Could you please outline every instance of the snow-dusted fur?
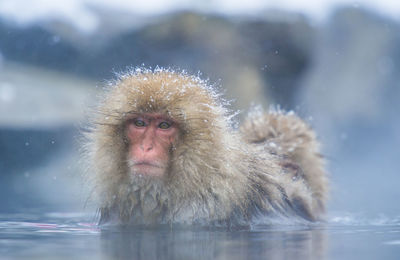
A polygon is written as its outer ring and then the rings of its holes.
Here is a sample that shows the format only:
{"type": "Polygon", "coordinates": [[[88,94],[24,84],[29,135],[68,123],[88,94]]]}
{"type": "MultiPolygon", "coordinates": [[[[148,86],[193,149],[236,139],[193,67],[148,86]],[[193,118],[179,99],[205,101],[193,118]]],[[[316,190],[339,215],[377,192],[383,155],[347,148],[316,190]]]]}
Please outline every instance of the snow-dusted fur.
{"type": "Polygon", "coordinates": [[[239,131],[232,129],[229,114],[220,95],[204,81],[196,77],[161,69],[156,71],[144,70],[133,71],[123,76],[110,87],[99,106],[87,135],[87,142],[84,150],[90,164],[88,171],[88,177],[93,184],[95,195],[99,202],[100,222],[142,225],[167,224],[198,224],[239,225],[248,224],[258,216],[299,216],[308,220],[318,220],[324,209],[327,187],[322,158],[318,155],[318,144],[312,131],[298,117],[278,112],[270,113],[251,113],[239,131]],[[168,172],[163,178],[154,178],[143,176],[130,177],[127,159],[128,142],[125,136],[126,120],[136,114],[152,112],[166,114],[178,123],[180,131],[179,140],[171,152],[171,160],[168,172]]]}
{"type": "Polygon", "coordinates": [[[241,126],[240,131],[247,142],[252,144],[265,152],[276,154],[280,157],[280,165],[284,166],[287,172],[290,172],[293,180],[303,180],[312,193],[312,201],[311,210],[315,215],[319,215],[325,211],[325,204],[327,199],[328,189],[328,181],[324,166],[325,162],[320,152],[320,145],[316,138],[315,132],[302,120],[292,112],[286,113],[279,109],[272,109],[266,113],[258,107],[253,109],[241,126]]]}

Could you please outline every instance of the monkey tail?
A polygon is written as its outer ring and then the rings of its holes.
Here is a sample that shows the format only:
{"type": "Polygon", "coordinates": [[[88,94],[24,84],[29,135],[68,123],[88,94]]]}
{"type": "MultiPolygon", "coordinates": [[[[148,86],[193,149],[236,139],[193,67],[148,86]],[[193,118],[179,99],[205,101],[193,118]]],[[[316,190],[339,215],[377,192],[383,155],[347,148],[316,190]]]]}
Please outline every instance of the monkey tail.
{"type": "Polygon", "coordinates": [[[312,193],[313,201],[313,209],[317,212],[323,213],[328,191],[328,186],[327,175],[325,171],[325,161],[323,157],[320,153],[320,145],[314,132],[309,125],[292,112],[285,112],[279,109],[273,109],[268,112],[255,108],[249,115],[242,125],[240,131],[247,142],[256,145],[263,145],[268,151],[276,154],[281,158],[280,165],[293,174],[293,178],[303,178],[312,193]]]}

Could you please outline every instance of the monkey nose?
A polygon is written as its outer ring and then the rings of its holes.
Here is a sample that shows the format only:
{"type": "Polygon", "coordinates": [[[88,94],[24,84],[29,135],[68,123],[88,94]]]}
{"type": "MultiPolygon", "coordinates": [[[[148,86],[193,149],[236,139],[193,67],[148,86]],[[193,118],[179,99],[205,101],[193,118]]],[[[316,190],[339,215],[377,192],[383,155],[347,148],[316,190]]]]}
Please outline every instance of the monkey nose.
{"type": "Polygon", "coordinates": [[[143,144],[140,146],[142,150],[143,151],[148,152],[146,151],[151,151],[153,148],[153,144],[151,143],[147,143],[149,144],[143,144]]]}
{"type": "Polygon", "coordinates": [[[145,131],[147,132],[144,135],[142,141],[141,139],[141,144],[140,146],[142,150],[142,151],[147,152],[151,151],[153,149],[155,140],[154,139],[154,132],[149,131],[145,131]]]}

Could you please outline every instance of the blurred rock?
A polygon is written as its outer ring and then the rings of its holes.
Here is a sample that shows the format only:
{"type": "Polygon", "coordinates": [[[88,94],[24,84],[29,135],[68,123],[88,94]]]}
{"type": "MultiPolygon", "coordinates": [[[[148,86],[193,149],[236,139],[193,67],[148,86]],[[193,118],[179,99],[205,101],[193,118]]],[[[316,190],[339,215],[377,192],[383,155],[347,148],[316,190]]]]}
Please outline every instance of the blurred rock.
{"type": "Polygon", "coordinates": [[[96,91],[94,82],[58,72],[38,68],[19,64],[6,62],[0,70],[0,112],[0,127],[29,128],[37,129],[67,126],[71,126],[82,120],[84,115],[83,111],[92,104],[96,91]]]}
{"type": "Polygon", "coordinates": [[[340,122],[346,124],[350,123],[357,118],[370,122],[376,120],[385,112],[387,99],[394,94],[399,94],[398,82],[400,65],[400,52],[398,48],[400,41],[400,28],[397,23],[361,9],[350,9],[344,8],[335,12],[325,30],[321,31],[315,57],[315,63],[303,84],[307,90],[305,95],[306,103],[313,106],[313,110],[319,109],[331,115],[334,123],[340,122]]]}
{"type": "Polygon", "coordinates": [[[347,208],[355,212],[367,211],[368,213],[377,215],[383,213],[394,215],[398,214],[400,207],[391,202],[400,196],[397,179],[400,169],[398,161],[398,148],[400,144],[400,118],[398,114],[400,110],[400,72],[400,28],[398,23],[363,9],[344,8],[336,10],[326,28],[320,31],[315,57],[315,62],[308,72],[303,83],[303,91],[298,99],[303,105],[301,109],[311,116],[324,145],[324,153],[330,162],[332,175],[334,198],[331,202],[335,210],[347,208]]]}
{"type": "Polygon", "coordinates": [[[150,66],[161,66],[185,69],[192,73],[202,72],[214,82],[220,83],[223,87],[228,89],[227,97],[237,99],[236,108],[245,109],[250,101],[265,104],[268,99],[273,99],[284,107],[290,107],[302,73],[306,70],[311,60],[314,38],[314,31],[305,18],[299,15],[293,16],[289,19],[275,20],[249,18],[240,20],[221,16],[205,15],[188,12],[181,12],[160,17],[140,27],[126,16],[122,15],[124,23],[114,22],[120,19],[109,19],[117,14],[103,14],[103,25],[97,33],[87,35],[74,31],[74,27],[60,23],[33,25],[31,27],[21,28],[4,21],[0,27],[0,47],[6,59],[30,63],[80,75],[92,77],[97,80],[113,77],[112,73],[123,71],[128,67],[141,65],[150,66]]]}

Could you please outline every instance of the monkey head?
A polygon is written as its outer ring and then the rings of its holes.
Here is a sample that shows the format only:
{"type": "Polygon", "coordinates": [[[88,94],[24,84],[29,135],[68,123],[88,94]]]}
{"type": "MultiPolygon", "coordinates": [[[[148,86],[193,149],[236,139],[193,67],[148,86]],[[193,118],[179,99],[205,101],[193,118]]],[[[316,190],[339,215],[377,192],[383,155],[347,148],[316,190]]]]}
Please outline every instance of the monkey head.
{"type": "Polygon", "coordinates": [[[207,82],[193,76],[168,70],[158,70],[154,71],[142,70],[126,74],[112,84],[102,100],[93,119],[92,129],[87,134],[88,138],[87,153],[91,162],[90,175],[103,208],[109,208],[116,205],[129,216],[145,209],[138,209],[137,205],[150,205],[148,197],[157,197],[157,207],[164,207],[164,213],[172,218],[171,213],[175,218],[186,208],[198,208],[189,215],[212,215],[219,218],[221,214],[229,214],[233,202],[244,196],[243,191],[246,187],[245,175],[239,173],[245,165],[240,164],[242,149],[231,129],[228,114],[223,100],[207,82]],[[120,206],[129,200],[129,206],[120,206]],[[231,182],[237,178],[238,182],[231,182]]]}

